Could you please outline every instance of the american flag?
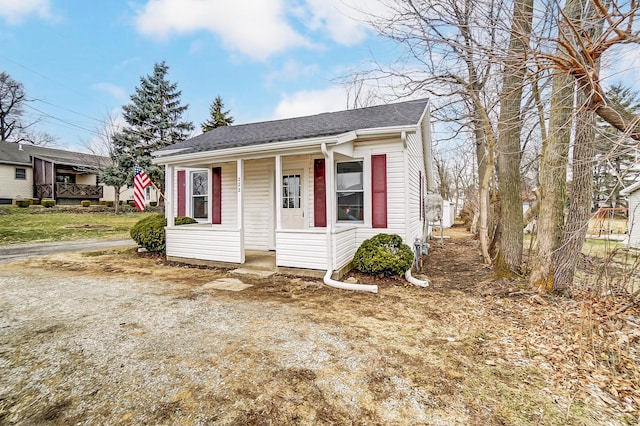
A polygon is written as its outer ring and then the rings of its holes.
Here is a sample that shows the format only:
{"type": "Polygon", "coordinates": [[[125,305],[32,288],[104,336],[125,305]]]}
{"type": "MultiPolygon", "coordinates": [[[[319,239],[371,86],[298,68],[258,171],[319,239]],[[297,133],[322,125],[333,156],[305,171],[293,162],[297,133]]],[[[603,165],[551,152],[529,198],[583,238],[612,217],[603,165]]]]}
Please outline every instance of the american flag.
{"type": "Polygon", "coordinates": [[[134,184],[134,203],[138,211],[144,210],[146,206],[145,199],[144,189],[153,183],[151,181],[142,168],[136,165],[135,167],[134,184]]]}

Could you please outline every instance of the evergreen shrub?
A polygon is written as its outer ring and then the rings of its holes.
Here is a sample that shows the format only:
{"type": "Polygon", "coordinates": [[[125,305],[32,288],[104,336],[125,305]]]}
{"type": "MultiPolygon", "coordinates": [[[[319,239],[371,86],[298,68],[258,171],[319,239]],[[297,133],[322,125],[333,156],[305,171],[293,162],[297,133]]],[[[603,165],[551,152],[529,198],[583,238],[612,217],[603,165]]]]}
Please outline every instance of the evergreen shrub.
{"type": "Polygon", "coordinates": [[[400,236],[391,234],[379,234],[369,239],[364,241],[357,251],[353,261],[354,267],[361,272],[373,275],[396,276],[403,276],[405,272],[411,268],[414,258],[414,254],[411,248],[407,245],[402,243],[402,239],[400,236]]]}
{"type": "MultiPolygon", "coordinates": [[[[130,236],[139,246],[143,247],[150,252],[166,252],[166,236],[165,227],[167,223],[166,218],[161,214],[153,214],[137,222],[130,231],[130,236]]],[[[182,216],[175,217],[175,224],[178,225],[188,224],[197,222],[194,218],[182,216]]]]}
{"type": "Polygon", "coordinates": [[[82,200],[80,204],[81,204],[82,207],[89,207],[91,204],[90,200],[82,200]]]}
{"type": "Polygon", "coordinates": [[[41,201],[41,205],[48,208],[54,207],[56,205],[56,201],[52,199],[42,199],[41,201]]]}
{"type": "Polygon", "coordinates": [[[31,204],[31,200],[29,199],[22,199],[20,200],[16,200],[16,204],[18,207],[25,208],[29,207],[31,204]]]}

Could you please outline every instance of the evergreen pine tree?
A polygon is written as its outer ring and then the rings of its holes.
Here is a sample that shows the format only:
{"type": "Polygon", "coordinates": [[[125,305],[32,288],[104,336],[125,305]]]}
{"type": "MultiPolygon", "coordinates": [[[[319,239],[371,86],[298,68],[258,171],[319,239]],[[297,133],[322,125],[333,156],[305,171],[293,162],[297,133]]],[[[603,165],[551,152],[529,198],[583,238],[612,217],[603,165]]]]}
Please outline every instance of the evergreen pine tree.
{"type": "Polygon", "coordinates": [[[220,98],[219,94],[215,99],[210,106],[210,118],[206,121],[201,124],[202,131],[206,132],[218,127],[226,126],[230,125],[234,122],[234,118],[229,115],[229,110],[223,112],[224,106],[221,96],[220,98]]]}
{"type": "Polygon", "coordinates": [[[151,153],[166,146],[185,140],[194,128],[193,122],[183,121],[182,117],[189,105],[181,105],[181,91],[177,90],[177,84],[167,81],[168,66],[163,62],[156,63],[152,74],[140,78],[140,85],[135,88],[135,93],[130,97],[131,102],[123,107],[123,117],[127,125],[119,133],[114,136],[115,153],[114,164],[126,171],[128,183],[132,185],[135,163],[137,162],[156,185],[162,186],[164,179],[164,169],[151,163],[151,153]]]}
{"type": "MultiPolygon", "coordinates": [[[[600,125],[601,131],[596,140],[596,165],[594,171],[594,207],[611,207],[616,208],[627,207],[626,200],[620,196],[620,191],[635,182],[640,176],[639,151],[637,147],[637,142],[630,138],[623,135],[620,131],[601,121],[600,125]]],[[[627,88],[619,83],[611,87],[609,94],[610,100],[618,104],[627,110],[633,113],[640,111],[640,94],[627,88]]]]}

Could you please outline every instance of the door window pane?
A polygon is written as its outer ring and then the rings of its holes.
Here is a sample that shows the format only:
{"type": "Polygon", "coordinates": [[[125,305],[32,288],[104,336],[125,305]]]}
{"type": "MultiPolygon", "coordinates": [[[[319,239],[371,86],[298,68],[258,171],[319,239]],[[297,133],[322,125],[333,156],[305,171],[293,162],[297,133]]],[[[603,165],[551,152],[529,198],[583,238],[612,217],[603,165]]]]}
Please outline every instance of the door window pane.
{"type": "Polygon", "coordinates": [[[284,208],[301,208],[301,175],[283,175],[282,194],[282,199],[283,197],[282,206],[284,208]]]}

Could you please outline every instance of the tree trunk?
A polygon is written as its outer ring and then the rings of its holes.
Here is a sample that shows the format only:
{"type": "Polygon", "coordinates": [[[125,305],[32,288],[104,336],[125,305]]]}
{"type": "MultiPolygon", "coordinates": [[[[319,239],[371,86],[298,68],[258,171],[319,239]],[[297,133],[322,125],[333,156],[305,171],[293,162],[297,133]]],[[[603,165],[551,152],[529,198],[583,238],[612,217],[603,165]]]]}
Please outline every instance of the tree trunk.
{"type": "MultiPolygon", "coordinates": [[[[573,176],[569,200],[569,207],[560,250],[558,250],[556,258],[556,271],[554,279],[554,289],[560,291],[567,292],[573,280],[578,259],[585,241],[590,212],[593,178],[592,172],[594,162],[595,112],[583,109],[577,113],[576,132],[573,151],[573,162],[572,166],[573,176]]],[[[584,99],[584,94],[577,97],[584,99]]]]}
{"type": "MultiPolygon", "coordinates": [[[[558,71],[553,78],[548,136],[543,143],[540,166],[540,198],[537,235],[538,241],[537,252],[532,263],[532,270],[529,284],[540,291],[547,292],[559,290],[559,286],[555,278],[557,261],[564,231],[564,210],[566,203],[566,170],[568,159],[572,120],[572,114],[574,107],[575,78],[567,72],[558,71]]],[[[564,10],[565,16],[574,19],[581,16],[582,10],[582,0],[567,0],[564,10]]],[[[566,54],[565,46],[560,45],[557,55],[562,56],[566,54]]]]}
{"type": "MultiPolygon", "coordinates": [[[[576,114],[575,127],[575,135],[572,164],[572,182],[569,200],[569,207],[561,246],[556,259],[556,272],[554,287],[564,292],[568,292],[573,281],[578,260],[584,244],[590,216],[594,182],[593,172],[595,163],[595,142],[596,112],[589,108],[589,98],[584,90],[577,90],[576,95],[576,104],[579,109],[576,114]]],[[[597,24],[585,26],[591,30],[591,36],[594,40],[602,34],[604,19],[600,19],[597,24]]],[[[588,14],[581,19],[592,21],[593,12],[589,8],[585,8],[588,14]]],[[[578,87],[584,87],[589,85],[589,81],[584,78],[577,81],[578,87]]],[[[593,65],[595,71],[599,75],[600,67],[600,61],[595,61],[593,65]]]]}
{"type": "Polygon", "coordinates": [[[501,276],[510,276],[514,273],[519,273],[522,260],[523,238],[523,218],[520,167],[521,149],[520,145],[522,122],[520,111],[526,68],[522,66],[529,44],[529,37],[531,30],[533,0],[515,0],[509,50],[503,75],[503,95],[501,99],[497,146],[499,191],[500,195],[500,230],[498,241],[498,252],[494,261],[494,270],[501,276]]]}
{"type": "Polygon", "coordinates": [[[533,268],[530,278],[530,284],[541,291],[549,292],[554,290],[554,258],[560,246],[564,225],[564,209],[566,201],[566,170],[571,127],[571,118],[573,107],[574,79],[566,73],[558,73],[553,77],[553,82],[550,117],[549,122],[549,134],[542,148],[540,167],[540,196],[537,237],[538,241],[537,253],[533,261],[533,268]]]}
{"type": "Polygon", "coordinates": [[[114,186],[114,206],[116,215],[118,212],[119,214],[120,197],[120,193],[121,187],[118,187],[114,186]]]}
{"type": "Polygon", "coordinates": [[[491,173],[493,166],[493,157],[490,153],[490,148],[487,143],[487,134],[482,121],[480,114],[476,113],[475,130],[474,130],[476,141],[476,152],[478,164],[478,181],[479,185],[478,196],[479,205],[477,226],[478,236],[480,243],[481,253],[486,264],[491,264],[491,259],[489,253],[489,244],[490,246],[489,231],[490,193],[489,188],[491,173]]]}

